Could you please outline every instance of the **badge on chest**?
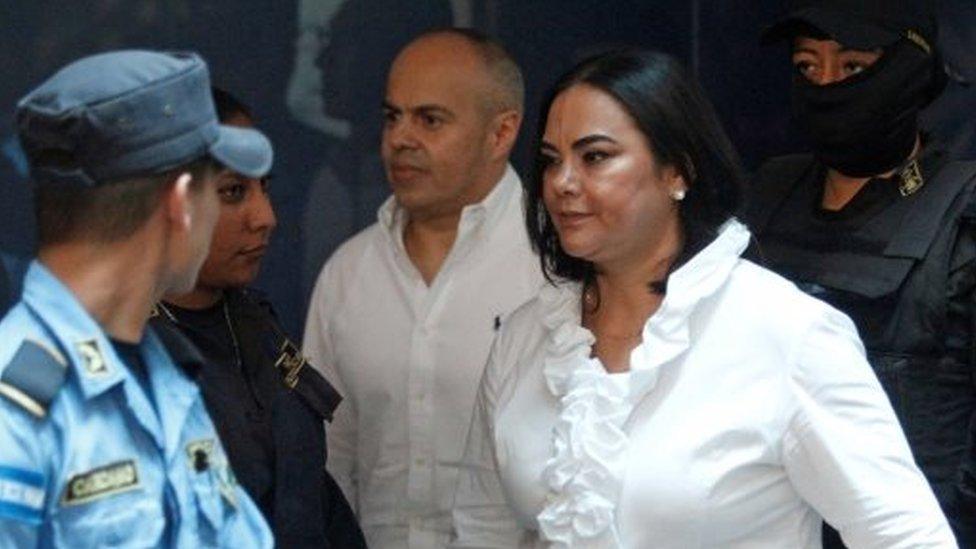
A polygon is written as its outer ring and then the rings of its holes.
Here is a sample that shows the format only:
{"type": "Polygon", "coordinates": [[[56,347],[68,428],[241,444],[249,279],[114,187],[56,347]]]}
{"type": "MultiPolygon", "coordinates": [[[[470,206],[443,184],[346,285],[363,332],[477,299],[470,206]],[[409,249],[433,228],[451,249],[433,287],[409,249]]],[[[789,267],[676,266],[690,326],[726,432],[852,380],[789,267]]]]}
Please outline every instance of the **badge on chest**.
{"type": "Polygon", "coordinates": [[[186,452],[189,466],[196,475],[207,475],[210,481],[214,483],[222,498],[233,507],[237,506],[236,490],[237,482],[229,463],[221,448],[217,444],[215,439],[210,438],[191,441],[186,446],[186,452]]]}
{"type": "Polygon", "coordinates": [[[73,475],[68,481],[65,486],[61,501],[64,506],[86,503],[138,488],[140,483],[137,465],[134,460],[123,460],[96,468],[89,471],[73,475]]]}

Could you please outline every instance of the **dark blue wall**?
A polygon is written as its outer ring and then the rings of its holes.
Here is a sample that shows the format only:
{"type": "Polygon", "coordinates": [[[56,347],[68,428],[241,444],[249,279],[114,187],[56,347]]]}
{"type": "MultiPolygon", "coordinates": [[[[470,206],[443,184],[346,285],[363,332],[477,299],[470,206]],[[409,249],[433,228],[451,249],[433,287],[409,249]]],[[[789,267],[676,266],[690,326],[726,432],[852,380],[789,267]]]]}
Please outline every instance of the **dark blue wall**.
{"type": "MultiPolygon", "coordinates": [[[[421,29],[451,23],[463,1],[449,1],[347,0],[328,24],[311,34],[330,44],[314,61],[324,73],[322,100],[330,117],[348,121],[348,133],[327,134],[296,118],[285,99],[295,60],[299,5],[285,0],[81,0],[13,0],[0,4],[0,64],[4,76],[0,83],[0,250],[28,256],[34,246],[28,187],[17,175],[18,162],[10,152],[10,115],[15,100],[59,65],[85,54],[124,46],[197,50],[209,60],[215,81],[252,105],[259,122],[274,142],[278,153],[272,192],[280,223],[258,284],[270,293],[288,330],[300,336],[308,293],[318,268],[339,242],[375,219],[374,209],[387,193],[377,158],[380,101],[386,64],[402,42],[421,29]]],[[[532,156],[528,138],[535,133],[538,100],[555,77],[581,55],[612,45],[637,45],[666,51],[684,60],[696,71],[717,107],[748,168],[754,168],[762,158],[803,147],[789,121],[789,56],[784,48],[761,49],[756,42],[759,30],[783,8],[780,0],[704,0],[681,2],[650,2],[646,0],[468,0],[468,22],[502,40],[523,66],[528,82],[528,121],[514,161],[521,169],[532,156]]],[[[976,4],[969,0],[945,0],[943,10],[947,56],[965,75],[976,75],[976,4]]],[[[972,120],[975,103],[973,90],[954,84],[930,116],[933,128],[955,139],[961,150],[976,150],[972,120]]]]}

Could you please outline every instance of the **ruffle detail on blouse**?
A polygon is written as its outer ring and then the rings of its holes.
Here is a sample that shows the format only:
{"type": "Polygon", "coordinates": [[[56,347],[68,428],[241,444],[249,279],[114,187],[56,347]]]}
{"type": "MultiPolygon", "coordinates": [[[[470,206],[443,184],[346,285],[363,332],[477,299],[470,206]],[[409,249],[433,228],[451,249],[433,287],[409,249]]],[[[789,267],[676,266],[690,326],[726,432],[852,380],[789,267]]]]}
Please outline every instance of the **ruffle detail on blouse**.
{"type": "Polygon", "coordinates": [[[669,276],[667,294],[660,307],[644,326],[641,343],[631,354],[629,384],[618,385],[598,360],[590,358],[594,335],[581,326],[580,308],[582,288],[578,282],[544,286],[539,295],[549,336],[543,370],[548,389],[560,401],[560,414],[553,431],[553,452],[542,475],[549,492],[544,508],[537,518],[542,538],[556,548],[622,548],[616,513],[623,486],[629,442],[623,427],[635,403],[655,388],[662,366],[675,360],[689,349],[691,338],[689,322],[700,302],[724,286],[751,237],[746,227],[733,218],[723,225],[714,241],[669,276]]]}
{"type": "Polygon", "coordinates": [[[542,538],[557,548],[608,548],[621,547],[616,521],[616,508],[621,491],[629,440],[622,427],[631,410],[626,389],[614,382],[597,360],[590,358],[594,335],[580,325],[580,286],[569,284],[558,287],[546,286],[539,296],[546,311],[544,322],[550,331],[544,374],[550,392],[560,399],[562,409],[553,431],[553,453],[542,475],[550,492],[544,509],[537,517],[542,538]]]}

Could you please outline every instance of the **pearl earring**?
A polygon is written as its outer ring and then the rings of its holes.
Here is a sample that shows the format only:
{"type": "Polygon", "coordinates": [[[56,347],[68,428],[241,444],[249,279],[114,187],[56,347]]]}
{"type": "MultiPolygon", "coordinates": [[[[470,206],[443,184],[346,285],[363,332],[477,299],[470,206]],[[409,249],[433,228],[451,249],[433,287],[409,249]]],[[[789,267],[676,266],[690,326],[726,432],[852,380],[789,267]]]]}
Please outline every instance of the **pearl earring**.
{"type": "Polygon", "coordinates": [[[680,202],[685,198],[686,194],[685,189],[678,188],[673,190],[669,193],[671,198],[676,201],[680,202]]]}

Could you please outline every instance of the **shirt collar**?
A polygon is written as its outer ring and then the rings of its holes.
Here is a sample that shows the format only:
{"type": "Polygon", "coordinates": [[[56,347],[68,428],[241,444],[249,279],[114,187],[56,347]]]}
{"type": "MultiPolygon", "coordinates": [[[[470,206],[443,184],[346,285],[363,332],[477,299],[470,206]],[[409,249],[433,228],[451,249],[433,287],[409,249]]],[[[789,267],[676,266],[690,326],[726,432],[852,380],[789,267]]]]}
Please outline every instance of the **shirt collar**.
{"type": "Polygon", "coordinates": [[[667,293],[659,309],[646,323],[643,332],[643,340],[649,345],[643,345],[639,348],[647,352],[643,360],[657,366],[675,358],[690,347],[689,323],[694,309],[704,300],[712,295],[725,284],[750,241],[751,235],[747,228],[738,220],[731,218],[723,224],[714,240],[669,276],[667,283],[667,293]]]}
{"type": "MultiPolygon", "coordinates": [[[[718,236],[710,243],[669,276],[665,298],[658,310],[649,318],[643,329],[643,343],[635,349],[636,357],[632,355],[631,364],[632,371],[653,370],[680,355],[690,346],[689,321],[696,306],[724,285],[748,244],[751,236],[747,228],[735,218],[729,220],[720,228],[718,236]]],[[[544,323],[551,332],[552,354],[562,355],[582,345],[588,350],[593,341],[593,334],[581,326],[580,305],[582,287],[578,282],[545,285],[539,296],[544,308],[544,323]]]]}
{"type": "MultiPolygon", "coordinates": [[[[511,197],[521,185],[520,178],[509,163],[503,176],[489,193],[481,202],[465,206],[462,211],[459,228],[482,225],[487,220],[487,226],[493,226],[501,218],[511,197]]],[[[390,196],[378,210],[378,222],[395,241],[400,241],[407,219],[407,213],[397,202],[395,196],[390,196]]]]}
{"type": "Polygon", "coordinates": [[[85,398],[90,399],[103,393],[124,381],[130,375],[107,336],[95,319],[88,313],[70,290],[42,264],[36,260],[31,263],[25,278],[23,302],[48,328],[49,333],[66,356],[75,373],[85,398]]]}

